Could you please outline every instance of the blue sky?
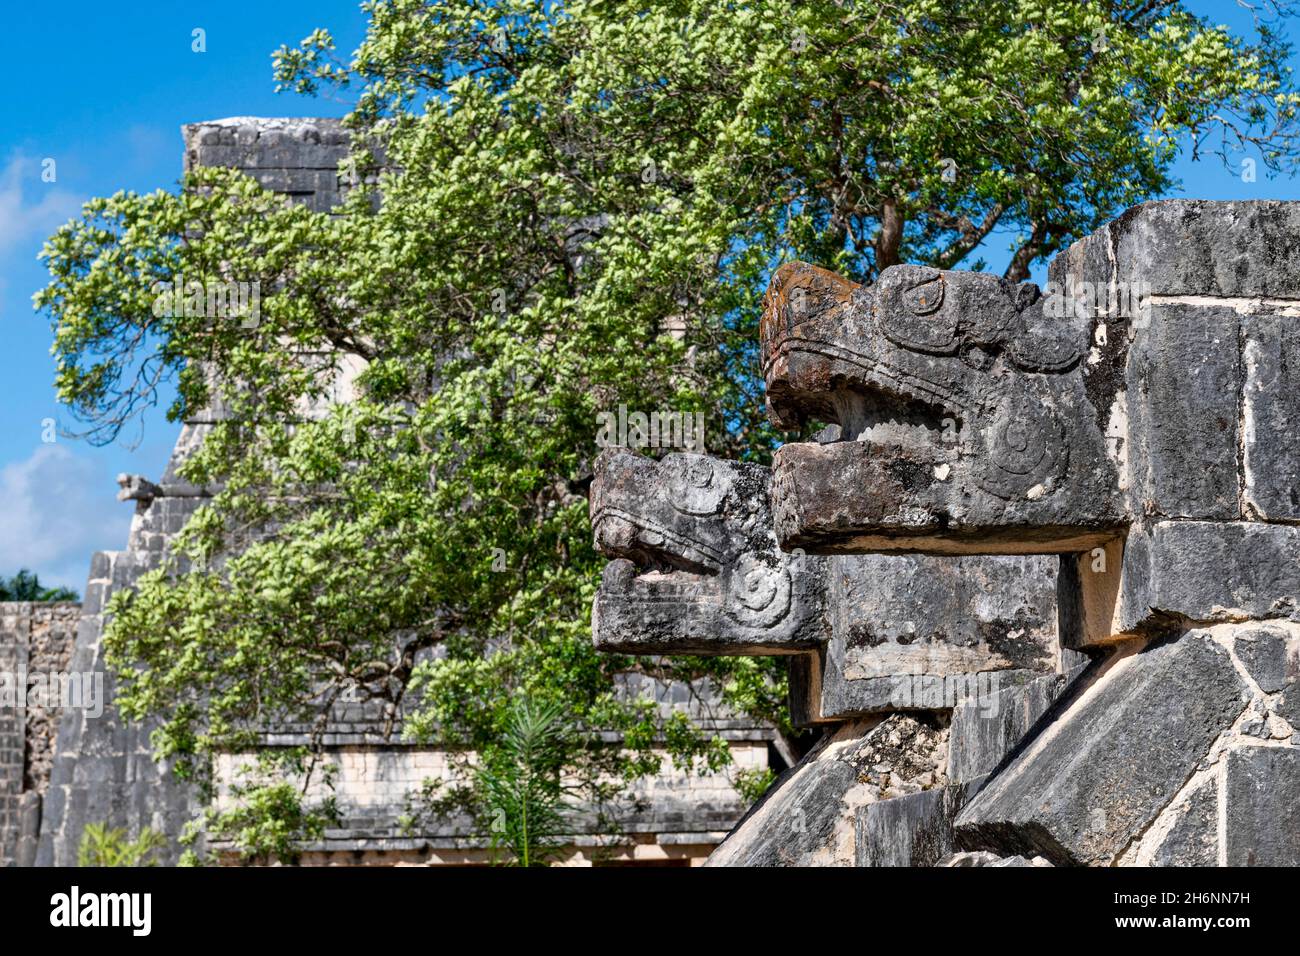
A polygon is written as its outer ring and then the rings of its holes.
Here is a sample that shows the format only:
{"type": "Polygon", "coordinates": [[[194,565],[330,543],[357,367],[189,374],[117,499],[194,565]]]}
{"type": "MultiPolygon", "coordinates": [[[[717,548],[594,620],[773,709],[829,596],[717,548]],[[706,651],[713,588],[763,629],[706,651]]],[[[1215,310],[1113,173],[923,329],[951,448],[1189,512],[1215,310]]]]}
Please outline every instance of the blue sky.
{"type": "MultiPolygon", "coordinates": [[[[31,310],[30,298],[46,278],[35,258],[44,238],[91,197],[126,189],[143,191],[174,186],[182,167],[181,124],[236,115],[343,115],[346,102],[274,93],[269,54],[283,43],[295,44],[318,26],[330,28],[345,55],[357,46],[365,27],[358,0],[107,4],[73,0],[56,5],[10,4],[0,36],[0,62],[9,63],[12,80],[0,95],[0,329],[4,333],[0,357],[0,575],[25,566],[37,571],[43,582],[83,589],[91,552],[123,548],[133,506],[116,502],[116,474],[130,472],[159,477],[178,431],[158,409],[145,417],[143,428],[102,449],[61,437],[51,444],[41,441],[46,419],[73,425],[54,398],[48,321],[31,310]],[[193,29],[206,31],[206,53],[191,51],[193,29]],[[42,163],[54,159],[56,181],[42,182],[42,163]]],[[[1173,194],[1212,199],[1300,198],[1300,183],[1289,179],[1245,181],[1212,158],[1196,164],[1183,159],[1175,170],[1183,186],[1173,194]]],[[[1241,32],[1249,26],[1247,15],[1231,2],[1196,2],[1191,7],[1241,32]]],[[[993,237],[980,252],[997,269],[1006,261],[1007,236],[993,237]]]]}
{"type": "Polygon", "coordinates": [[[43,420],[75,425],[55,401],[48,321],[33,311],[29,297],[45,283],[45,272],[35,258],[46,235],[75,214],[84,200],[124,189],[140,191],[174,187],[182,167],[181,124],[235,115],[343,115],[347,103],[274,93],[270,56],[282,43],[295,44],[317,27],[329,27],[346,54],[362,39],[365,21],[357,0],[100,3],[76,1],[56,4],[8,4],[0,37],[0,62],[9,63],[12,81],[0,93],[0,326],[0,501],[0,576],[29,566],[47,583],[83,589],[92,551],[123,548],[134,506],[116,501],[116,474],[128,471],[158,478],[178,432],[159,408],[145,418],[143,432],[133,431],[113,445],[99,448],[61,437],[52,444],[42,442],[43,420]],[[206,32],[206,53],[191,50],[195,27],[206,32]],[[42,182],[42,161],[55,159],[55,183],[42,182]]]}

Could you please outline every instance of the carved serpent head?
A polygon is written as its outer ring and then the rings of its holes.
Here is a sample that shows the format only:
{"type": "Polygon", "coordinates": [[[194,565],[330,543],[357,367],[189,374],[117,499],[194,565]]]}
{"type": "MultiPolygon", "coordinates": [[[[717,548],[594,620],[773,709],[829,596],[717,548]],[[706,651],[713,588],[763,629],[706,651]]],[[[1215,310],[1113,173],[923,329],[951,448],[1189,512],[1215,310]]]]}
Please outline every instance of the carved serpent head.
{"type": "Polygon", "coordinates": [[[840,439],[832,444],[789,443],[776,454],[774,504],[777,533],[783,545],[826,550],[913,550],[973,552],[1031,533],[1041,537],[1043,550],[1076,549],[1098,529],[1118,524],[1117,480],[1082,373],[1091,333],[1087,322],[1052,315],[1035,284],[1010,282],[987,274],[898,265],[884,270],[875,286],[864,287],[802,262],[779,268],[767,292],[761,326],[761,352],[770,415],[777,425],[793,430],[815,420],[837,425],[840,439]]]}
{"type": "Polygon", "coordinates": [[[596,600],[594,631],[597,646],[663,652],[720,653],[739,644],[751,653],[790,653],[816,643],[820,604],[809,595],[821,589],[820,559],[782,552],[776,545],[769,502],[770,471],[765,467],[691,454],[669,454],[659,461],[622,449],[607,449],[597,460],[591,495],[591,513],[596,549],[610,558],[596,600]]]}

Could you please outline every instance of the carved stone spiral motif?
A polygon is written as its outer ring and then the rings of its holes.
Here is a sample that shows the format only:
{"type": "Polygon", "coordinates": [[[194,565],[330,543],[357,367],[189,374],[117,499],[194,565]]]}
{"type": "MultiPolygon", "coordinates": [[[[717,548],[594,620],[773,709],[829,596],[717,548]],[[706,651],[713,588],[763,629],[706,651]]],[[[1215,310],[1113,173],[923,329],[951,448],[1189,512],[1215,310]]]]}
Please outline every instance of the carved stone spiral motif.
{"type": "Polygon", "coordinates": [[[664,494],[679,513],[695,516],[706,516],[715,514],[720,511],[730,485],[725,476],[720,476],[712,460],[706,456],[690,454],[677,454],[665,458],[661,466],[668,471],[664,494]]]}
{"type": "Polygon", "coordinates": [[[1017,497],[1059,475],[1065,464],[1068,453],[1065,430],[1054,413],[1036,397],[1025,397],[1005,403],[995,415],[994,423],[984,431],[983,438],[987,460],[981,482],[987,491],[1005,499],[1017,497]]]}
{"type": "Polygon", "coordinates": [[[896,344],[915,351],[942,354],[951,352],[957,345],[957,311],[944,308],[946,295],[942,272],[933,268],[914,266],[895,266],[885,271],[875,288],[875,309],[877,322],[885,336],[896,344]]]}
{"type": "Polygon", "coordinates": [[[751,555],[746,555],[732,571],[724,604],[728,614],[739,623],[746,626],[760,628],[772,627],[784,617],[790,609],[792,588],[789,570],[783,566],[771,566],[751,555]]]}

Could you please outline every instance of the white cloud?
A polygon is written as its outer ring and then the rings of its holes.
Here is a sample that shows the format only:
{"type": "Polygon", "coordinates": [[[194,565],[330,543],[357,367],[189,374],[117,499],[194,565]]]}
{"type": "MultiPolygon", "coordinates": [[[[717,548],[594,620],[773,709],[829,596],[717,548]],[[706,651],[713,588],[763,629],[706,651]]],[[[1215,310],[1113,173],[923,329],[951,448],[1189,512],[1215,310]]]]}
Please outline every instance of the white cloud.
{"type": "Polygon", "coordinates": [[[94,462],[56,443],[39,446],[27,459],[0,467],[0,497],[6,510],[0,524],[0,574],[7,577],[25,566],[36,573],[45,586],[63,585],[84,592],[91,554],[98,550],[117,550],[125,548],[133,507],[116,501],[116,487],[94,462]]]}
{"type": "Polygon", "coordinates": [[[0,260],[16,253],[34,257],[46,237],[65,221],[77,213],[82,201],[73,193],[60,188],[56,183],[42,182],[42,162],[40,158],[15,153],[0,173],[0,260]]]}

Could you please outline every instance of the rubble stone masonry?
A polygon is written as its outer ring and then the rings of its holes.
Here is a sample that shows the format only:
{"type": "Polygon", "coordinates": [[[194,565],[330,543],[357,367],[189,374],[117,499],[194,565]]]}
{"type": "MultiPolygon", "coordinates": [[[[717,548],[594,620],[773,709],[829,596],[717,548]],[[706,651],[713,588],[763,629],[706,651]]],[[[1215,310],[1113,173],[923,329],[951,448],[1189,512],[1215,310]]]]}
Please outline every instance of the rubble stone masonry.
{"type": "Polygon", "coordinates": [[[77,602],[4,602],[0,604],[0,865],[26,865],[34,859],[41,803],[48,786],[60,710],[55,702],[34,698],[28,703],[29,678],[42,682],[67,673],[81,610],[77,602]]]}

